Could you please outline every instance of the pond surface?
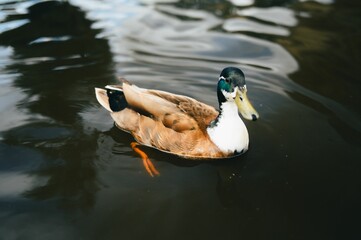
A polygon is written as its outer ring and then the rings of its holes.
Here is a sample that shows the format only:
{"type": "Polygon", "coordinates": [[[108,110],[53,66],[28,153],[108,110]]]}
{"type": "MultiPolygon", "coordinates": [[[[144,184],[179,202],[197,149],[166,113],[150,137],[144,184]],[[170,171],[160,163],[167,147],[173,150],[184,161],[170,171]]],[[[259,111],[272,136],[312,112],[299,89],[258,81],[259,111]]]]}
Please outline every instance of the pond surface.
{"type": "Polygon", "coordinates": [[[360,239],[361,189],[361,6],[358,0],[320,0],[314,1],[280,0],[178,0],[124,0],[14,1],[2,0],[0,7],[0,239],[278,239],[360,239]],[[133,137],[116,129],[110,116],[95,100],[94,88],[116,83],[118,77],[124,77],[137,85],[187,95],[217,107],[215,89],[220,71],[227,66],[238,66],[245,72],[249,96],[261,118],[255,122],[245,121],[250,135],[250,149],[246,154],[234,159],[205,163],[184,160],[149,148],[143,148],[161,173],[159,177],[151,178],[144,169],[140,157],[129,148],[133,137]]]}

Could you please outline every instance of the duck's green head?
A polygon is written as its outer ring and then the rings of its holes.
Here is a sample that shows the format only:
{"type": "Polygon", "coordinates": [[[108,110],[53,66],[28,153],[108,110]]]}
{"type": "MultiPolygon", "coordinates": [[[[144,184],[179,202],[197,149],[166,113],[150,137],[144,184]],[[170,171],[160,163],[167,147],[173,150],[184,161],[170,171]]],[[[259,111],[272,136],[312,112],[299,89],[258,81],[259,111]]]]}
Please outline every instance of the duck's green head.
{"type": "Polygon", "coordinates": [[[256,120],[259,118],[259,114],[257,112],[254,108],[246,95],[247,91],[244,73],[240,69],[233,67],[228,67],[223,69],[220,75],[217,88],[217,94],[220,107],[224,102],[235,102],[241,114],[245,119],[252,120],[256,120]]]}

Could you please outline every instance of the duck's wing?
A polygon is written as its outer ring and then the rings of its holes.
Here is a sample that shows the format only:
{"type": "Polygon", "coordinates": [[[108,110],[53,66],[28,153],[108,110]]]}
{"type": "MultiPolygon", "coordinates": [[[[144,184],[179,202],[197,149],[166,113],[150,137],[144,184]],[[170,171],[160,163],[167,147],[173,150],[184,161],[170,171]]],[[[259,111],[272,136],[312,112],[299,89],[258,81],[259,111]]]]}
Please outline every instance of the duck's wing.
{"type": "Polygon", "coordinates": [[[218,112],[212,107],[188,97],[173,94],[161,91],[144,89],[124,82],[122,86],[110,86],[114,91],[120,91],[119,95],[108,92],[102,89],[96,89],[97,99],[105,108],[111,111],[111,115],[118,127],[131,133],[139,143],[146,145],[155,147],[161,150],[188,157],[202,157],[204,153],[211,156],[219,157],[219,149],[210,141],[206,132],[206,128],[213,119],[217,118],[218,112]],[[126,101],[126,107],[118,111],[118,107],[110,106],[109,102],[114,102],[115,106],[120,100],[116,98],[123,98],[122,95],[126,101]],[[113,94],[116,99],[112,100],[113,94]]]}
{"type": "MultiPolygon", "coordinates": [[[[205,131],[207,127],[219,114],[217,110],[213,107],[206,104],[198,101],[192,98],[181,95],[173,94],[168,92],[156,90],[148,90],[148,93],[155,96],[165,100],[170,103],[174,104],[176,106],[177,110],[191,118],[195,120],[197,124],[202,131],[205,131]]],[[[169,125],[171,123],[165,123],[165,125],[169,125]]]]}
{"type": "Polygon", "coordinates": [[[141,114],[152,118],[163,123],[165,127],[171,128],[176,131],[180,132],[188,130],[199,129],[204,131],[211,121],[217,117],[218,113],[214,108],[206,104],[200,102],[192,98],[181,95],[178,95],[162,91],[145,89],[127,83],[123,83],[123,91],[126,100],[130,108],[134,109],[141,114]]]}

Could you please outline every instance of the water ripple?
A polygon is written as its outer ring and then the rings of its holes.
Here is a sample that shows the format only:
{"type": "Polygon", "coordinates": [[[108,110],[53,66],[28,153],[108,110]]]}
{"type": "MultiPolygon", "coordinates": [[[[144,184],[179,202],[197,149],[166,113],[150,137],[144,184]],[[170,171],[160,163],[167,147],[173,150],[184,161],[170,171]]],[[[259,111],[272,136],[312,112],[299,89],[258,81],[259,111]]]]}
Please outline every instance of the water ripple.
{"type": "MultiPolygon", "coordinates": [[[[110,36],[110,43],[116,56],[116,59],[123,63],[135,59],[147,62],[149,64],[155,63],[164,65],[175,66],[189,66],[189,63],[196,64],[200,62],[217,62],[220,64],[239,64],[261,69],[267,69],[285,74],[292,73],[298,69],[297,63],[290,54],[279,45],[271,42],[240,34],[230,34],[211,30],[222,25],[223,21],[211,14],[207,12],[199,10],[186,10],[170,6],[166,6],[160,5],[153,9],[143,9],[140,5],[137,10],[143,13],[126,19],[119,17],[123,15],[116,6],[118,16],[115,21],[114,14],[102,15],[96,15],[97,21],[101,23],[99,26],[105,27],[105,31],[111,31],[114,37],[110,36]],[[110,22],[117,22],[121,21],[117,29],[112,25],[106,26],[110,22]]],[[[288,35],[287,29],[281,27],[264,25],[263,29],[265,33],[272,33],[282,35],[288,35]]],[[[243,24],[242,26],[233,20],[229,20],[224,23],[225,28],[239,28],[248,28],[243,24]]],[[[272,13],[280,14],[281,9],[274,9],[272,13]]],[[[241,23],[251,23],[250,19],[241,23]]],[[[261,25],[261,23],[252,23],[261,25]]]]}
{"type": "Polygon", "coordinates": [[[231,32],[238,32],[245,31],[258,33],[275,35],[284,36],[289,36],[290,32],[288,29],[280,26],[276,26],[268,25],[256,22],[249,19],[245,19],[234,18],[230,19],[229,19],[224,22],[223,27],[226,31],[231,32]]]}
{"type": "Polygon", "coordinates": [[[73,37],[69,36],[59,36],[57,37],[41,37],[34,40],[29,43],[29,45],[42,43],[53,42],[58,42],[70,40],[73,37]]]}
{"type": "Polygon", "coordinates": [[[29,20],[23,19],[21,20],[17,20],[9,21],[2,23],[0,23],[0,34],[5,32],[8,31],[18,28],[21,26],[25,25],[25,24],[30,22],[29,20]]]}
{"type": "Polygon", "coordinates": [[[296,26],[298,22],[293,11],[292,10],[280,7],[273,7],[265,9],[253,7],[251,8],[244,9],[242,10],[238,10],[237,13],[241,16],[253,17],[253,18],[272,23],[289,27],[296,26]]]}

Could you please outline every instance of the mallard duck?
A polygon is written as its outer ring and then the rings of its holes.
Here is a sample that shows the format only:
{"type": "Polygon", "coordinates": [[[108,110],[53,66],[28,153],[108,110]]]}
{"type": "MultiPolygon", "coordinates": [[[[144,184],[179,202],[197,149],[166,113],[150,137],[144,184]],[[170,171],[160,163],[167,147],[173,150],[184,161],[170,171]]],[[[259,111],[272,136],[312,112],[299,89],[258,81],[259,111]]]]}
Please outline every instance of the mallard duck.
{"type": "Polygon", "coordinates": [[[219,105],[219,112],[213,107],[186,96],[178,95],[163,91],[140,88],[122,78],[121,85],[107,85],[105,89],[95,88],[96,97],[99,102],[110,114],[118,128],[132,134],[136,141],[130,145],[142,158],[145,168],[151,176],[159,174],[145,153],[137,147],[138,144],[147,146],[188,159],[198,159],[202,160],[226,158],[242,154],[248,150],[249,142],[249,137],[247,129],[239,114],[248,120],[255,120],[260,117],[246,96],[247,91],[244,73],[240,69],[233,67],[227,67],[221,72],[217,86],[217,93],[219,105]]]}

